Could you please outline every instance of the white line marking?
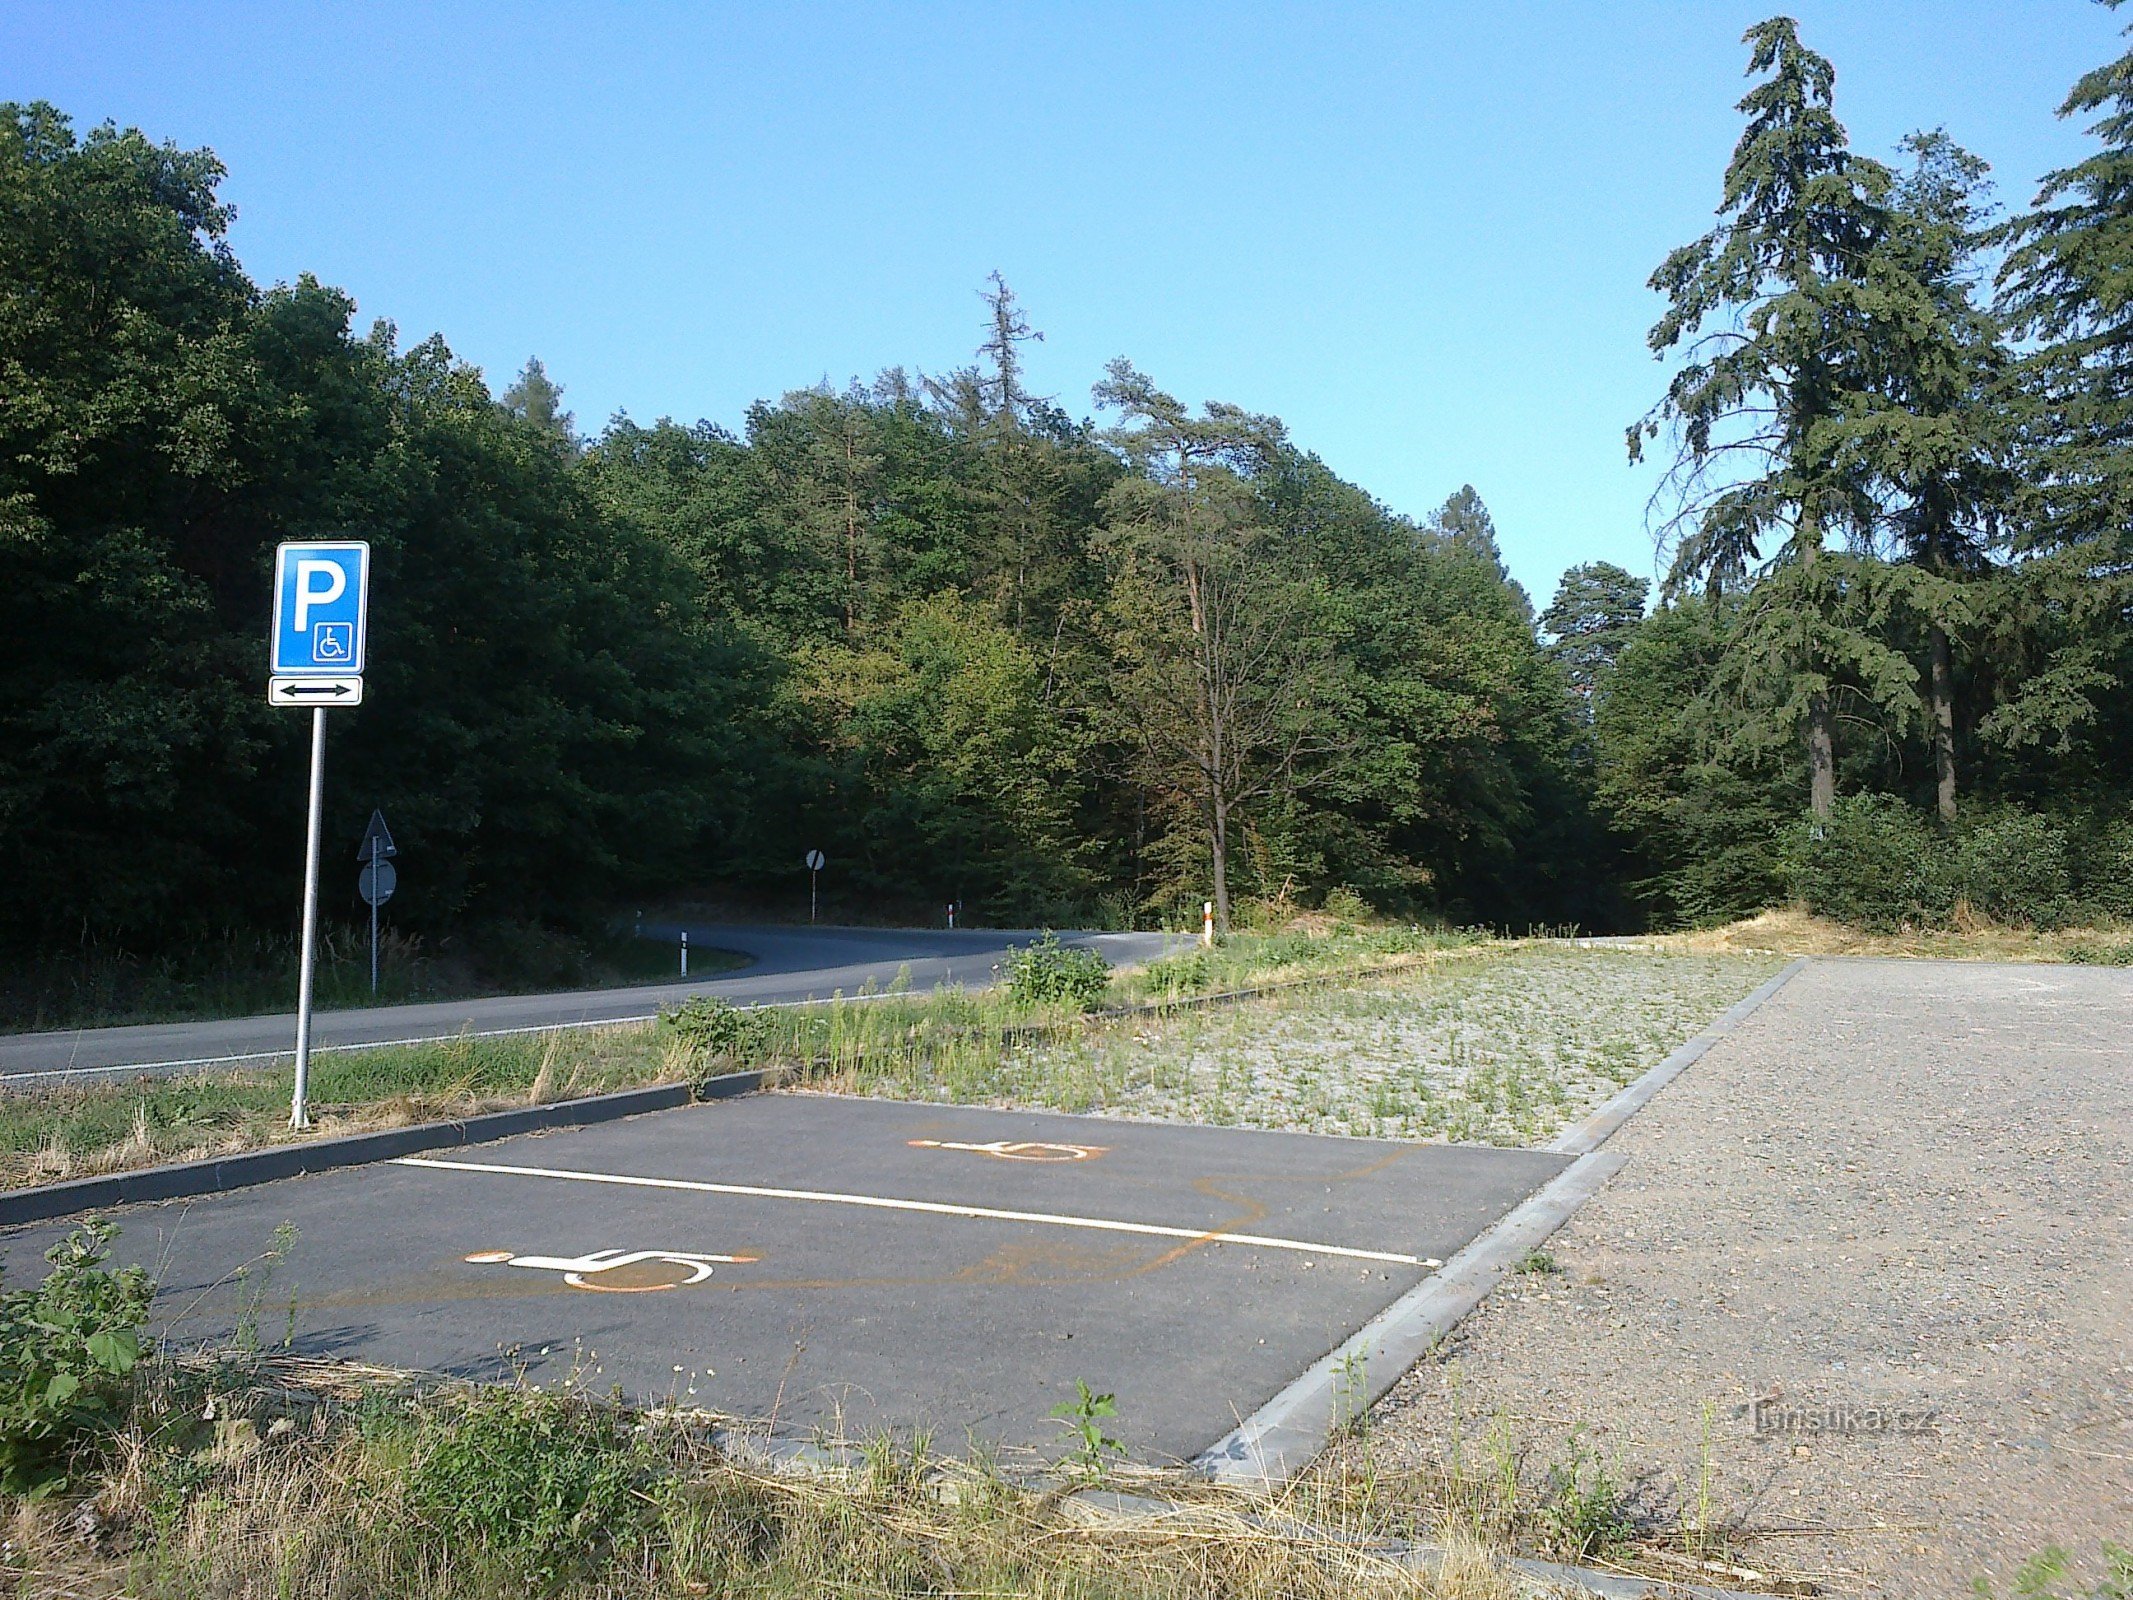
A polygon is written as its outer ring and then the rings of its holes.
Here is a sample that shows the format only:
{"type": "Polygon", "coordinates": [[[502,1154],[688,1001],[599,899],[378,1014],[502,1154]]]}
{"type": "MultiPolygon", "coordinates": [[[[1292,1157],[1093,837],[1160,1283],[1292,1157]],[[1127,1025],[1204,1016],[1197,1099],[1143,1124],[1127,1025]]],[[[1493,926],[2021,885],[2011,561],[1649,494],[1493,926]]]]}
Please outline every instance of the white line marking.
{"type": "Polygon", "coordinates": [[[761,1198],[804,1201],[1185,1239],[1204,1243],[1243,1245],[1433,1269],[1443,1265],[1436,1259],[1219,1230],[1182,1228],[1150,1224],[865,1195],[623,1175],[409,1156],[393,1159],[393,1164],[441,1170],[556,1179],[589,1183],[761,1198]]]}

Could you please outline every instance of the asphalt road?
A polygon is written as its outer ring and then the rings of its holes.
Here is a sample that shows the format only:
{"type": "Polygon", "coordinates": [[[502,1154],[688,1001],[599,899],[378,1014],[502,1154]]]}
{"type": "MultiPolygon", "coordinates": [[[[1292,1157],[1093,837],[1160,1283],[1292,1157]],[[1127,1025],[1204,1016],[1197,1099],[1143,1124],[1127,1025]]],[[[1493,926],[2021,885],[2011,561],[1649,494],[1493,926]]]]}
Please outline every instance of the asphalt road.
{"type": "MultiPolygon", "coordinates": [[[[906,930],[687,924],[692,947],[738,951],[752,958],[748,967],[704,979],[625,988],[461,1000],[320,1012],[314,1020],[314,1043],[321,1048],[364,1046],[650,1019],[663,1007],[700,994],[742,1005],[803,1001],[887,986],[902,976],[915,988],[989,985],[1008,949],[1038,937],[1034,930],[906,930]]],[[[173,1071],[263,1061],[291,1053],[295,1024],[292,1013],[236,1019],[69,1030],[0,1036],[0,1085],[138,1071],[173,1071]]],[[[1061,933],[1062,941],[1096,948],[1118,966],[1143,962],[1161,954],[1174,936],[1142,933],[1061,933]]],[[[646,932],[677,940],[683,924],[648,925],[646,932]]]]}
{"type": "MultiPolygon", "coordinates": [[[[251,1304],[259,1338],[306,1354],[554,1386],[574,1374],[595,1391],[678,1400],[797,1433],[924,1429],[949,1450],[975,1438],[1015,1451],[1058,1452],[1065,1432],[1049,1413],[1083,1381],[1118,1398],[1105,1428],[1145,1461],[1183,1460],[1206,1448],[1562,1167],[1569,1158],[1544,1152],[1388,1142],[776,1093],[118,1212],[120,1254],[158,1272],[162,1339],[226,1340],[251,1304]],[[287,1259],[237,1280],[287,1222],[298,1231],[287,1259]]],[[[65,1223],[0,1235],[9,1280],[24,1281],[65,1223]]]]}

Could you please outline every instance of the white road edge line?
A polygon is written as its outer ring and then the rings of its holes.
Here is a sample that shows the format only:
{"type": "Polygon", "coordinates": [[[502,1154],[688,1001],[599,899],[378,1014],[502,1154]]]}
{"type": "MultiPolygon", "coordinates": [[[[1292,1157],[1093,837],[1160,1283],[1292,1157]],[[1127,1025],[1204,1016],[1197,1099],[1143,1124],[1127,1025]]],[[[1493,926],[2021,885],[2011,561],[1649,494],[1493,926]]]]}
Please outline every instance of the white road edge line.
{"type": "Polygon", "coordinates": [[[543,1178],[599,1184],[844,1205],[1175,1238],[1220,1245],[1243,1245],[1433,1269],[1443,1264],[1435,1259],[1258,1235],[886,1197],[676,1179],[596,1173],[573,1170],[405,1156],[392,1159],[392,1164],[437,1170],[543,1178]]]}

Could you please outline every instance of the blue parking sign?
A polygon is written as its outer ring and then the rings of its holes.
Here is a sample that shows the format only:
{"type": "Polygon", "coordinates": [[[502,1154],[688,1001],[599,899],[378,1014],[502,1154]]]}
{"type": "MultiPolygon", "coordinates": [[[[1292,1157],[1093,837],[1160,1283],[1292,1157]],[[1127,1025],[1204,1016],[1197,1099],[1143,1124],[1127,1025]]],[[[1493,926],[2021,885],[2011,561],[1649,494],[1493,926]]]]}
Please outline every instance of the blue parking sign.
{"type": "Polygon", "coordinates": [[[276,676],[358,676],[364,671],[369,545],[361,541],[283,543],[276,553],[270,671],[276,676]]]}

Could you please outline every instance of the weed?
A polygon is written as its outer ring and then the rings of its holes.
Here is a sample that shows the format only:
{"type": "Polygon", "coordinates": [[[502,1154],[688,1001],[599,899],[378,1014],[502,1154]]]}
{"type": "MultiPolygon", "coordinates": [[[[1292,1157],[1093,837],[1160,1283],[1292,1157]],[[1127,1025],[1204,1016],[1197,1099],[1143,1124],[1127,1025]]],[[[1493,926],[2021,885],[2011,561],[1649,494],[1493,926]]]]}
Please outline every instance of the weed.
{"type": "MultiPolygon", "coordinates": [[[[2013,1595],[2019,1600],[2133,1600],[2133,1550],[2105,1541],[2100,1553],[2107,1572],[2090,1588],[2065,1587],[2075,1581],[2069,1552],[2058,1546],[2050,1546],[2024,1564],[2014,1576],[2013,1595]]],[[[1980,1577],[1973,1581],[1973,1593],[1988,1600],[1996,1593],[1986,1578],[1980,1577]]]]}
{"type": "Polygon", "coordinates": [[[1333,1398],[1333,1426],[1334,1432],[1360,1438],[1367,1430],[1369,1409],[1368,1352],[1359,1347],[1342,1356],[1335,1366],[1333,1398]]]}
{"type": "Polygon", "coordinates": [[[1563,1270],[1554,1256],[1543,1249],[1533,1248],[1513,1267],[1515,1272],[1528,1275],[1557,1275],[1563,1270]]]}
{"type": "Polygon", "coordinates": [[[1716,1554],[1721,1543],[1714,1527],[1713,1504],[1714,1467],[1712,1449],[1716,1410],[1714,1403],[1707,1400],[1702,1407],[1699,1451],[1695,1476],[1683,1506],[1681,1531],[1683,1546],[1691,1555],[1706,1557],[1716,1554]]]}
{"type": "Polygon", "coordinates": [[[645,1467],[632,1441],[628,1420],[616,1411],[575,1398],[504,1390],[471,1395],[459,1410],[425,1418],[415,1438],[409,1480],[410,1509],[445,1546],[478,1550],[525,1579],[550,1581],[592,1567],[615,1541],[628,1541],[652,1511],[638,1491],[645,1467]]]}
{"type": "Polygon", "coordinates": [[[1063,1007],[1079,1010],[1091,1009],[1105,998],[1111,985],[1111,966],[1099,953],[1082,947],[1062,945],[1053,932],[1046,930],[1036,942],[1011,952],[1004,966],[1005,986],[1011,1000],[1034,1007],[1063,1007]]]}
{"type": "Polygon", "coordinates": [[[51,1271],[37,1288],[0,1292],[0,1490],[40,1498],[67,1483],[74,1453],[92,1438],[108,1432],[120,1418],[128,1381],[143,1351],[142,1332],[155,1291],[144,1270],[134,1267],[111,1271],[104,1267],[117,1228],[103,1220],[91,1220],[46,1252],[51,1271]]]}
{"type": "Polygon", "coordinates": [[[1101,1422],[1116,1415],[1115,1394],[1093,1392],[1084,1379],[1076,1378],[1076,1398],[1057,1404],[1047,1415],[1066,1426],[1074,1440],[1073,1467],[1091,1481],[1102,1479],[1107,1469],[1107,1456],[1123,1456],[1126,1447],[1103,1430],[1101,1422]]]}
{"type": "Polygon", "coordinates": [[[737,1062],[749,1059],[768,1043],[772,1029],[771,1018],[760,1010],[739,1008],[719,999],[699,996],[688,1000],[676,1009],[661,1012],[661,1025],[701,1056],[737,1062]]]}
{"type": "MultiPolygon", "coordinates": [[[[232,1277],[237,1289],[238,1309],[232,1338],[234,1346],[240,1353],[257,1354],[260,1348],[259,1327],[260,1315],[277,1269],[286,1258],[298,1238],[298,1230],[293,1222],[285,1220],[275,1228],[269,1248],[258,1257],[235,1270],[232,1277]]],[[[293,1344],[298,1305],[292,1297],[288,1310],[288,1322],[284,1348],[293,1344]]]]}
{"type": "Polygon", "coordinates": [[[1627,1537],[1632,1530],[1619,1481],[1587,1441],[1582,1425],[1572,1428],[1565,1458],[1549,1468],[1540,1503],[1541,1516],[1560,1555],[1571,1560],[1600,1554],[1627,1537]]]}

